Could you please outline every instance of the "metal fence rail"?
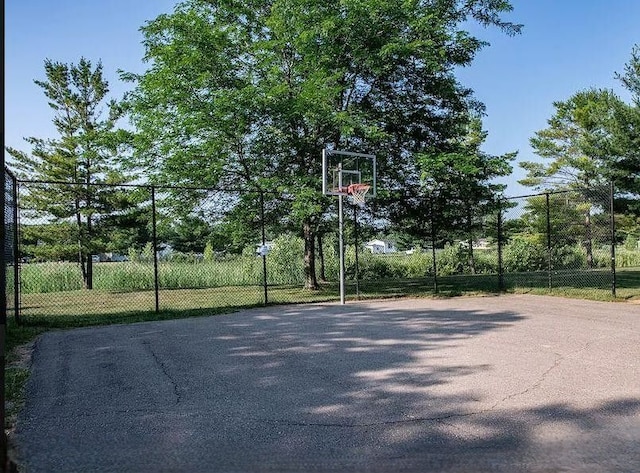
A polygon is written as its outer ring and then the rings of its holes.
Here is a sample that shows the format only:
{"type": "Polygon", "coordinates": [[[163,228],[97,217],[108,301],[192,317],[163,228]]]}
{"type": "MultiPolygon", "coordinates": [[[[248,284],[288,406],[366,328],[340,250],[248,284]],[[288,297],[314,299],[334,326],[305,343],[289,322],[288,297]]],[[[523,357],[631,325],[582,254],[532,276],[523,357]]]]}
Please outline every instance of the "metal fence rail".
{"type": "MultiPolygon", "coordinates": [[[[316,228],[315,263],[321,290],[304,290],[304,242],[287,217],[292,202],[280,194],[270,192],[161,186],[90,186],[74,183],[18,181],[11,177],[7,181],[5,222],[8,236],[4,243],[7,266],[8,307],[26,318],[104,316],[134,317],[149,312],[192,311],[196,313],[267,304],[338,299],[338,229],[327,220],[316,228]]],[[[505,199],[488,211],[469,207],[455,227],[442,218],[445,209],[426,198],[423,203],[422,245],[379,254],[366,246],[378,219],[370,210],[351,207],[345,230],[345,260],[348,297],[363,297],[474,291],[525,291],[558,293],[616,295],[616,263],[612,257],[620,243],[615,231],[611,189],[604,188],[540,194],[505,199]]],[[[640,272],[640,252],[627,251],[624,262],[640,272]]],[[[636,277],[624,286],[622,297],[640,295],[636,277]]]]}

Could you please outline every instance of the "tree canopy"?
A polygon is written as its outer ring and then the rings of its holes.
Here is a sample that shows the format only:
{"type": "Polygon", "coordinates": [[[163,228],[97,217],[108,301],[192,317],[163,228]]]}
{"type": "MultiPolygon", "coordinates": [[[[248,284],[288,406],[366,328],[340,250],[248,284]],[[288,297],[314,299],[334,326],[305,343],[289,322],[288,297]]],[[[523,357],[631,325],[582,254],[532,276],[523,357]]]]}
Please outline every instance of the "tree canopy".
{"type": "Polygon", "coordinates": [[[314,233],[331,201],[319,195],[320,157],[323,146],[378,154],[380,184],[385,189],[420,185],[421,173],[416,153],[450,150],[452,140],[464,132],[470,110],[479,107],[470,90],[455,80],[454,67],[469,65],[485,43],[463,29],[471,21],[498,27],[509,35],[519,32],[520,26],[501,20],[502,13],[512,10],[508,0],[456,0],[391,2],[380,0],[320,1],[316,0],[226,1],[186,0],[170,14],[161,15],[142,28],[149,70],[141,75],[123,74],[137,85],[128,102],[138,133],[138,165],[160,182],[207,185],[228,188],[282,190],[287,216],[301,229],[305,239],[307,286],[316,287],[313,252],[314,233]]]}
{"type": "Polygon", "coordinates": [[[536,187],[554,188],[575,186],[589,188],[613,181],[619,191],[640,194],[640,111],[640,54],[637,45],[632,52],[632,56],[623,73],[616,75],[632,95],[632,104],[627,104],[611,90],[594,88],[577,92],[565,101],[554,102],[555,113],[548,121],[548,127],[537,132],[530,142],[536,154],[551,161],[547,163],[528,161],[520,164],[529,174],[520,183],[536,187]]]}
{"type": "Polygon", "coordinates": [[[117,161],[129,142],[130,133],[117,127],[117,123],[124,111],[115,100],[107,101],[108,83],[103,76],[103,68],[100,62],[94,67],[90,61],[82,57],[77,64],[67,64],[46,59],[44,65],[46,80],[34,80],[42,89],[54,113],[53,122],[59,135],[58,139],[24,138],[32,149],[28,152],[9,147],[7,151],[12,156],[20,178],[50,182],[50,184],[29,187],[22,201],[41,216],[45,215],[56,221],[74,221],[78,260],[86,289],[92,287],[92,252],[97,251],[102,244],[94,227],[98,218],[128,207],[131,203],[119,189],[99,186],[103,184],[121,184],[129,179],[119,168],[117,161]]]}

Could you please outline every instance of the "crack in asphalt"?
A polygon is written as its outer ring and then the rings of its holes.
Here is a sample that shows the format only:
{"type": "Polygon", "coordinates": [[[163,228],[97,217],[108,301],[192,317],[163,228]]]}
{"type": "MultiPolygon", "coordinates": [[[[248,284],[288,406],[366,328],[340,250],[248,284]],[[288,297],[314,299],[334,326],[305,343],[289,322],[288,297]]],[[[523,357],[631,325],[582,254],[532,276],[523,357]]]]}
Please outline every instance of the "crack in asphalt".
{"type": "Polygon", "coordinates": [[[489,408],[481,411],[465,413],[456,413],[432,417],[417,417],[405,419],[394,420],[363,423],[330,423],[293,421],[281,419],[257,419],[261,422],[278,424],[290,426],[309,427],[324,427],[347,428],[363,428],[390,425],[408,424],[426,422],[442,422],[448,419],[466,417],[481,414],[490,410],[489,408]]]}
{"type": "Polygon", "coordinates": [[[554,362],[532,385],[521,391],[511,394],[505,397],[493,405],[489,410],[493,410],[499,405],[507,401],[512,399],[526,394],[540,387],[540,386],[547,376],[563,362],[566,357],[558,353],[553,353],[557,356],[554,362]]]}
{"type": "Polygon", "coordinates": [[[555,352],[556,358],[553,364],[531,385],[527,388],[519,392],[508,395],[493,405],[489,410],[493,410],[499,405],[509,400],[526,394],[538,388],[550,373],[554,370],[566,359],[588,349],[590,342],[587,342],[580,348],[565,355],[555,352]]]}
{"type": "Polygon", "coordinates": [[[182,400],[182,395],[179,388],[178,384],[174,378],[172,377],[164,363],[160,359],[154,351],[151,346],[148,340],[144,340],[142,343],[152,356],[157,365],[158,365],[163,373],[173,386],[173,391],[176,397],[176,401],[175,404],[179,404],[182,400]]]}

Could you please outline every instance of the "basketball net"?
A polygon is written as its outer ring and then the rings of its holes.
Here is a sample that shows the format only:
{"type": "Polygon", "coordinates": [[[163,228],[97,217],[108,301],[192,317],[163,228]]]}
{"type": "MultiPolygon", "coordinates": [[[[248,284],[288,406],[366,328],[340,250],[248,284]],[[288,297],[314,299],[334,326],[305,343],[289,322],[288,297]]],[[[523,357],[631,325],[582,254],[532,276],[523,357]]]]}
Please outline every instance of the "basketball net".
{"type": "Polygon", "coordinates": [[[351,201],[361,207],[361,208],[365,206],[365,197],[369,190],[370,190],[371,186],[367,184],[358,183],[352,184],[347,187],[347,193],[351,199],[351,201]]]}

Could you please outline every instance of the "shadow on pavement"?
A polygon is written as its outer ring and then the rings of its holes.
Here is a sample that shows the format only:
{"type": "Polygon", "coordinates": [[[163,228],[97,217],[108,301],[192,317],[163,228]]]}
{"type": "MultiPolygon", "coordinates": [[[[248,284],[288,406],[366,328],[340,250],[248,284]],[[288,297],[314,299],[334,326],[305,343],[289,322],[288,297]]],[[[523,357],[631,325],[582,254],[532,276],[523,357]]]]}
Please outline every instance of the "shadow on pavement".
{"type": "MultiPolygon", "coordinates": [[[[234,315],[49,333],[39,342],[28,402],[17,432],[19,447],[30,471],[259,471],[551,471],[581,465],[577,471],[639,471],[640,398],[614,399],[582,407],[567,403],[531,403],[517,407],[516,396],[528,394],[542,378],[536,375],[526,388],[512,391],[510,376],[474,351],[479,339],[507,330],[527,319],[515,312],[484,310],[444,310],[365,304],[344,306],[327,304],[258,309],[234,315]]],[[[488,343],[482,351],[499,360],[501,347],[488,343]]]]}

